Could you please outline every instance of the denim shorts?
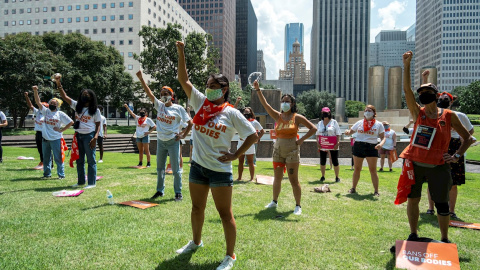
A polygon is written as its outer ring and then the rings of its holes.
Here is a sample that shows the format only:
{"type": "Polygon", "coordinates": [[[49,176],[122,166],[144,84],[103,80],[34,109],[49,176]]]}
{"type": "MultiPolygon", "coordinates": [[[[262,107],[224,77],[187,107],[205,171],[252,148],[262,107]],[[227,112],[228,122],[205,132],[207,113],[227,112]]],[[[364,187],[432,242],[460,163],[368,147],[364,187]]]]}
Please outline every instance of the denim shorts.
{"type": "Polygon", "coordinates": [[[142,138],[138,138],[137,136],[136,141],[138,143],[150,143],[150,138],[148,135],[142,138]]]}
{"type": "Polygon", "coordinates": [[[209,185],[211,187],[222,187],[233,186],[233,177],[231,172],[218,172],[208,169],[204,167],[192,160],[191,165],[189,176],[189,182],[197,184],[205,185],[209,185]]]}

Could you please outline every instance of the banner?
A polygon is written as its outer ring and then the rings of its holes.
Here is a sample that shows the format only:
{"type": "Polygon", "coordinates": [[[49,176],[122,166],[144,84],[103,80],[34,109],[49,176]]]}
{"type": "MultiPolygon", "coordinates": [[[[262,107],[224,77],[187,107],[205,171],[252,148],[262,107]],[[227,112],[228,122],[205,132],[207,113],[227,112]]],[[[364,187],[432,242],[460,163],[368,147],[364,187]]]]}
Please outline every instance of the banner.
{"type": "Polygon", "coordinates": [[[396,240],[396,267],[404,269],[418,269],[433,270],[456,269],[460,270],[459,258],[456,244],[446,243],[420,242],[396,240]]]}
{"type": "Polygon", "coordinates": [[[158,204],[142,201],[128,201],[119,203],[120,204],[130,206],[137,208],[144,209],[152,207],[159,205],[158,204]]]}
{"type": "Polygon", "coordinates": [[[469,223],[458,221],[450,220],[450,221],[449,225],[454,227],[458,227],[472,229],[480,230],[480,224],[478,223],[469,223]]]}

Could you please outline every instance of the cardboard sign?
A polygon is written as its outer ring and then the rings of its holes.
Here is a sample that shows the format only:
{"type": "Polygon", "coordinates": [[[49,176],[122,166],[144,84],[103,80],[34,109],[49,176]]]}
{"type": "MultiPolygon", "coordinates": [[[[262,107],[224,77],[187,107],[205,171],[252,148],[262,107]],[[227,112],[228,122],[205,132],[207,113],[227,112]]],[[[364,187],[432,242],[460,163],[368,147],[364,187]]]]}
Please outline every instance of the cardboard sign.
{"type": "Polygon", "coordinates": [[[261,175],[257,175],[256,178],[256,183],[259,184],[269,185],[273,185],[274,177],[270,176],[261,175]]]}
{"type": "Polygon", "coordinates": [[[418,147],[423,148],[429,150],[433,141],[436,132],[436,128],[428,126],[423,125],[419,125],[416,129],[412,143],[412,145],[418,147]]]}
{"type": "Polygon", "coordinates": [[[158,204],[142,201],[128,201],[119,203],[120,204],[130,206],[137,208],[144,209],[152,207],[159,205],[158,204]]]}
{"type": "Polygon", "coordinates": [[[334,147],[337,143],[337,137],[335,136],[319,136],[317,137],[319,145],[320,143],[321,149],[332,150],[334,149],[334,147]]]}
{"type": "Polygon", "coordinates": [[[469,223],[458,221],[450,220],[449,225],[454,227],[458,227],[472,229],[480,230],[480,223],[469,223]]]}
{"type": "Polygon", "coordinates": [[[456,269],[460,270],[459,258],[456,244],[443,243],[423,242],[408,241],[396,240],[396,267],[404,269],[418,269],[433,270],[456,269]]]}
{"type": "Polygon", "coordinates": [[[273,129],[271,129],[269,133],[270,135],[270,139],[277,139],[277,135],[275,130],[273,129]]]}
{"type": "Polygon", "coordinates": [[[139,169],[144,169],[148,167],[143,166],[130,166],[130,168],[139,169]]]}
{"type": "Polygon", "coordinates": [[[36,158],[32,157],[19,156],[18,158],[17,156],[17,160],[33,160],[36,158]]]}
{"type": "Polygon", "coordinates": [[[83,190],[70,190],[72,191],[64,190],[60,190],[62,191],[53,192],[52,195],[58,197],[76,197],[83,193],[85,191],[83,190]]]}

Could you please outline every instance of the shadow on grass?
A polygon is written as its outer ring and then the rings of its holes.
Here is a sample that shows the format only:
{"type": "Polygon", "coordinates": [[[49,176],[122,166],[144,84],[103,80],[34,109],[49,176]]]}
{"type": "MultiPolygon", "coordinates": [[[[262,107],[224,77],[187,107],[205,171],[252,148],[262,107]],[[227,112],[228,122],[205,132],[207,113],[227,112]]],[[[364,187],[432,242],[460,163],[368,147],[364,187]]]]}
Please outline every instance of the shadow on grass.
{"type": "Polygon", "coordinates": [[[43,170],[35,170],[31,168],[9,168],[5,170],[8,171],[42,171],[43,173],[43,170]]]}
{"type": "Polygon", "coordinates": [[[50,192],[59,191],[68,188],[72,188],[69,186],[59,186],[59,187],[41,188],[35,188],[25,189],[6,191],[2,191],[1,190],[0,195],[2,195],[6,193],[11,193],[28,191],[45,192],[50,192]]]}
{"type": "Polygon", "coordinates": [[[396,264],[396,260],[395,253],[393,253],[391,258],[387,263],[385,266],[385,269],[387,270],[391,270],[395,269],[396,264]]]}
{"type": "Polygon", "coordinates": [[[419,221],[419,225],[425,224],[429,224],[433,226],[434,227],[438,228],[439,227],[437,217],[436,215],[431,215],[424,213],[420,213],[420,217],[418,223],[419,221]]]}
{"type": "Polygon", "coordinates": [[[233,183],[235,185],[244,184],[255,183],[255,181],[243,180],[234,180],[233,183]]]}
{"type": "Polygon", "coordinates": [[[289,211],[279,212],[274,208],[267,208],[263,210],[262,210],[254,215],[254,219],[261,221],[274,219],[279,221],[288,222],[298,222],[298,220],[295,220],[287,219],[292,213],[293,215],[293,211],[289,211]]]}
{"type": "Polygon", "coordinates": [[[209,270],[214,269],[218,266],[220,262],[211,262],[199,265],[189,263],[194,252],[193,253],[183,254],[181,254],[171,259],[162,262],[155,268],[156,270],[173,269],[188,269],[209,270]]]}
{"type": "Polygon", "coordinates": [[[340,198],[342,196],[356,200],[361,201],[365,200],[376,201],[378,200],[377,197],[376,197],[372,194],[374,193],[370,194],[361,195],[357,193],[349,194],[347,194],[343,195],[339,193],[338,192],[335,196],[338,198],[340,198]]]}

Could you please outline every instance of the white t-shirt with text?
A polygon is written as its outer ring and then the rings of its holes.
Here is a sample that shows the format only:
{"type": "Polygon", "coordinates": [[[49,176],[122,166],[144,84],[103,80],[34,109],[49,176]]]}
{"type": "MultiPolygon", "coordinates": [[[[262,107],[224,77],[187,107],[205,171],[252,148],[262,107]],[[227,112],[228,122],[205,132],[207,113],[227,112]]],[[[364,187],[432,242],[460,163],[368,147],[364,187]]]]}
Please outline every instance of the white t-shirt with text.
{"type": "MultiPolygon", "coordinates": [[[[233,136],[238,132],[240,138],[246,138],[257,131],[251,123],[243,116],[241,112],[234,108],[226,105],[222,112],[209,120],[205,125],[201,126],[195,124],[192,130],[193,146],[192,160],[204,167],[211,170],[219,172],[232,172],[232,166],[231,162],[221,162],[216,159],[223,156],[222,151],[229,152],[233,136]]],[[[190,103],[196,112],[200,110],[206,98],[206,96],[193,87],[190,98],[190,103]]]]}
{"type": "Polygon", "coordinates": [[[35,123],[34,127],[34,131],[42,131],[42,125],[44,121],[44,117],[40,110],[34,107],[33,109],[35,120],[34,118],[35,123]]]}
{"type": "MultiPolygon", "coordinates": [[[[101,122],[101,116],[100,112],[98,108],[93,116],[89,114],[88,109],[88,107],[84,107],[79,115],[76,111],[75,112],[75,117],[76,121],[80,121],[80,127],[76,131],[81,134],[88,134],[94,132],[96,127],[95,123],[97,122],[101,122]]],[[[71,102],[71,108],[74,110],[76,109],[77,101],[76,101],[72,99],[71,102]]]]}
{"type": "Polygon", "coordinates": [[[42,127],[42,136],[45,140],[49,140],[49,141],[61,139],[63,137],[62,133],[54,130],[54,127],[61,128],[66,125],[74,121],[70,117],[63,112],[58,110],[54,112],[44,106],[42,106],[41,112],[44,116],[44,121],[42,127]]]}
{"type": "Polygon", "coordinates": [[[136,134],[137,138],[141,138],[145,137],[145,133],[149,131],[150,128],[155,126],[155,124],[151,118],[147,117],[146,118],[146,119],[141,126],[140,124],[139,126],[138,119],[142,117],[139,116],[136,116],[135,121],[136,119],[136,134]]]}
{"type": "Polygon", "coordinates": [[[365,142],[373,144],[377,144],[378,142],[377,138],[378,139],[380,134],[384,133],[384,128],[382,123],[376,120],[374,125],[372,127],[368,132],[364,132],[363,122],[364,120],[363,119],[358,121],[352,126],[351,130],[355,131],[358,133],[356,138],[355,140],[359,142],[365,142]]]}
{"type": "Polygon", "coordinates": [[[162,102],[156,98],[155,99],[154,105],[157,112],[156,124],[157,128],[157,138],[163,141],[167,141],[173,139],[185,123],[191,119],[184,108],[177,104],[173,104],[168,107],[162,102]]]}

